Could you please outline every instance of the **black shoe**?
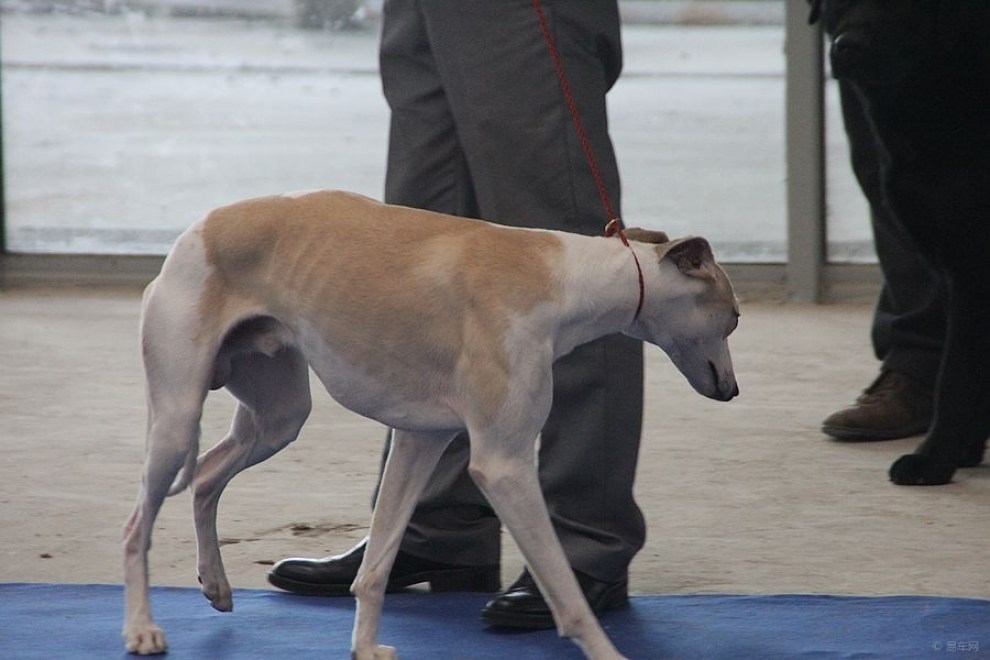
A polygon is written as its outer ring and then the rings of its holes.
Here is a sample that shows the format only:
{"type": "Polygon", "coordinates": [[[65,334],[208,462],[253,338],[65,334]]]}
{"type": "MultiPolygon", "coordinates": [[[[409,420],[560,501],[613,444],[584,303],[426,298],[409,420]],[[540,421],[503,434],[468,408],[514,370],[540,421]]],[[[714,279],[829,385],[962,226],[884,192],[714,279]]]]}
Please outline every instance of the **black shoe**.
{"type": "MultiPolygon", "coordinates": [[[[289,558],[276,563],[267,576],[270,583],[277,587],[297,594],[310,595],[348,595],[364,555],[367,538],[346,553],[321,559],[289,558]]],[[[419,583],[429,583],[432,592],[496,592],[500,587],[499,566],[460,566],[421,559],[399,551],[389,577],[386,591],[393,592],[419,583]]]]}
{"type": "MultiPolygon", "coordinates": [[[[486,604],[482,612],[482,620],[490,626],[532,629],[546,629],[553,628],[555,624],[551,612],[527,568],[515,583],[486,604]]],[[[628,606],[628,578],[623,578],[614,582],[601,582],[575,570],[580,587],[592,610],[598,616],[605,612],[622,608],[628,606]]]]}

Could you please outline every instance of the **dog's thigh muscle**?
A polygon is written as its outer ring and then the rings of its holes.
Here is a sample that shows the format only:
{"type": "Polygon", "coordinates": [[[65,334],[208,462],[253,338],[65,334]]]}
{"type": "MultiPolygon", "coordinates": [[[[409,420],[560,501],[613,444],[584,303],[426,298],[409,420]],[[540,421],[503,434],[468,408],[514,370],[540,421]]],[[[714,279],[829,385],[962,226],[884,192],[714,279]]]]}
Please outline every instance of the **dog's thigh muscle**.
{"type": "Polygon", "coordinates": [[[230,431],[224,439],[199,458],[194,485],[194,512],[198,546],[198,568],[204,594],[218,610],[227,611],[232,608],[230,587],[225,576],[220,554],[216,524],[218,502],[225,487],[237,473],[272,456],[296,438],[310,411],[311,401],[307,363],[298,349],[288,347],[269,357],[259,353],[246,354],[236,357],[227,387],[238,401],[230,431]]]}

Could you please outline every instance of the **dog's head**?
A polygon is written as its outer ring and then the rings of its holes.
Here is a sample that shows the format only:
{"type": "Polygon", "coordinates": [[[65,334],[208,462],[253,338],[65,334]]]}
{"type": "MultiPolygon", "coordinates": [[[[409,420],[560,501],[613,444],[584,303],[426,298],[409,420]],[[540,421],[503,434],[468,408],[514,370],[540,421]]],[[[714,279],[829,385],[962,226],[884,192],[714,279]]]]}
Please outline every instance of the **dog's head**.
{"type": "Polygon", "coordinates": [[[638,338],[660,346],[697,392],[712,399],[727,401],[739,394],[727,340],[738,324],[739,308],[732,286],[724,270],[716,263],[709,242],[696,236],[668,241],[664,233],[629,228],[625,233],[630,240],[654,245],[655,261],[640,264],[644,272],[645,296],[643,307],[630,333],[638,338]]]}
{"type": "Polygon", "coordinates": [[[931,71],[945,53],[952,49],[966,31],[971,29],[973,16],[985,13],[985,0],[810,0],[811,8],[809,23],[820,21],[831,40],[829,56],[834,77],[861,85],[884,86],[898,85],[911,77],[931,71]]]}

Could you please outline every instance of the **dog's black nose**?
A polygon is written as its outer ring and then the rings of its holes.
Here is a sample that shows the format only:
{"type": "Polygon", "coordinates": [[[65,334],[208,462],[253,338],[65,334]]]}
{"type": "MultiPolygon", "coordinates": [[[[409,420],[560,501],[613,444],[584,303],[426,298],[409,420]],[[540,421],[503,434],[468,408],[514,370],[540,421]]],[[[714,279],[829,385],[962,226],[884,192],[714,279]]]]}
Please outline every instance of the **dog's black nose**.
{"type": "Polygon", "coordinates": [[[729,401],[739,394],[738,384],[733,381],[731,390],[726,390],[724,381],[720,378],[718,369],[713,361],[708,360],[708,365],[713,377],[717,392],[715,395],[709,395],[713,398],[723,401],[729,401]]]}
{"type": "Polygon", "coordinates": [[[733,383],[731,390],[727,391],[723,390],[718,398],[719,400],[727,402],[730,401],[739,395],[739,389],[737,384],[733,383]]]}

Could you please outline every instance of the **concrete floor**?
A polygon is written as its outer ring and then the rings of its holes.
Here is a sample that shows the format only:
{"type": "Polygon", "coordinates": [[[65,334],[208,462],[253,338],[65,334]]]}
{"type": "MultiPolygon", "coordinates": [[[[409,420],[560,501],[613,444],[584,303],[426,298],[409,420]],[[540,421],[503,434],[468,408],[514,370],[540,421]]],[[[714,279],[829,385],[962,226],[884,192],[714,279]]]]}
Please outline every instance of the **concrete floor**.
{"type": "MultiPolygon", "coordinates": [[[[649,523],[649,541],[630,569],[635,593],[744,593],[937,594],[990,597],[990,574],[985,569],[983,547],[990,536],[990,468],[963,470],[951,486],[900,489],[886,481],[888,463],[915,445],[918,439],[847,446],[828,441],[818,430],[822,417],[851,400],[876,374],[867,339],[871,307],[861,304],[810,307],[744,301],[742,323],[732,342],[742,396],[726,405],[696,396],[658,348],[648,348],[648,401],[637,493],[649,523]]],[[[27,290],[0,291],[0,435],[5,459],[0,466],[0,582],[121,582],[119,535],[137,490],[143,447],[144,405],[137,337],[139,291],[94,289],[27,290]]],[[[220,528],[228,571],[234,587],[264,587],[267,565],[286,555],[320,555],[344,550],[365,533],[382,436],[378,425],[356,417],[315,390],[315,411],[299,440],[276,458],[234,479],[220,507],[220,528]]],[[[188,494],[169,500],[159,520],[151,559],[154,584],[196,585],[195,557],[188,494]]],[[[206,446],[225,433],[232,407],[228,395],[211,396],[203,426],[206,446]]],[[[503,580],[512,581],[521,564],[513,543],[506,538],[503,580]]]]}

